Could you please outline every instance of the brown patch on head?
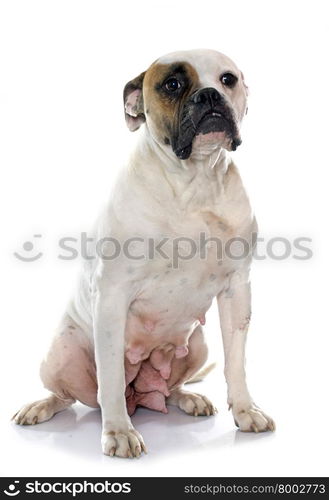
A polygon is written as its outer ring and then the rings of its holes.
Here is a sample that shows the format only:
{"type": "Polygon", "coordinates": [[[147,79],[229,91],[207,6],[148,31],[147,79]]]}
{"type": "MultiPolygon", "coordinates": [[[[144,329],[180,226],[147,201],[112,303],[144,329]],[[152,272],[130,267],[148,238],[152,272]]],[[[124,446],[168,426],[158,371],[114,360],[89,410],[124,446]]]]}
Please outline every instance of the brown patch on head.
{"type": "Polygon", "coordinates": [[[153,63],[144,76],[143,89],[143,95],[145,106],[147,105],[149,125],[152,131],[163,144],[171,144],[173,135],[178,125],[181,108],[187,97],[193,93],[200,86],[198,74],[191,64],[183,61],[170,64],[153,63]],[[171,92],[166,89],[166,82],[172,78],[177,79],[181,87],[175,92],[171,92]]]}

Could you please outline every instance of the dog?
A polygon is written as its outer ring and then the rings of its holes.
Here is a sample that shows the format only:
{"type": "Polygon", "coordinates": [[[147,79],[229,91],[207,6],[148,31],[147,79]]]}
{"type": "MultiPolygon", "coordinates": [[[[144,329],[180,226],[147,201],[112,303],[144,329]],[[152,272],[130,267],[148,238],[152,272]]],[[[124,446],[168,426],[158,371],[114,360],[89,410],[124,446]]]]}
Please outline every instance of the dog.
{"type": "Polygon", "coordinates": [[[213,416],[217,411],[207,397],[184,390],[184,383],[203,377],[208,353],[203,330],[206,313],[215,297],[218,305],[225,357],[225,373],[228,389],[228,406],[240,431],[274,431],[274,421],[254,403],[247,387],[245,373],[245,344],[251,314],[249,273],[252,250],[234,259],[231,250],[218,257],[218,240],[226,248],[228,243],[243,241],[252,249],[257,225],[238,171],[229,154],[241,144],[241,123],[247,111],[248,90],[242,73],[228,57],[213,50],[194,50],[171,53],[158,59],[144,72],[126,84],[123,94],[126,123],[132,132],[140,128],[137,144],[126,166],[119,175],[110,200],[93,233],[95,259],[86,260],[75,295],[69,304],[40,370],[41,380],[52,395],[22,408],[13,418],[16,424],[36,424],[48,420],[56,413],[69,407],[77,400],[91,407],[100,407],[102,415],[102,449],[107,456],[138,457],[146,450],[142,436],[134,429],[130,417],[139,405],[167,413],[167,405],[174,405],[192,416],[213,416]],[[117,255],[113,259],[113,244],[117,255]]]}

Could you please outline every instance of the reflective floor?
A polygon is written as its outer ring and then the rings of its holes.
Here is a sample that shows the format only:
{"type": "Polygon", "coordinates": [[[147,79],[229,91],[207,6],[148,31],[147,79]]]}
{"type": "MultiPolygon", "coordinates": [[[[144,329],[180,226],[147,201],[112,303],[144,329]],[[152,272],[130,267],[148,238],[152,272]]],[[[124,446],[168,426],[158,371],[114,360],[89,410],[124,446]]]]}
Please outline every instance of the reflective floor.
{"type": "Polygon", "coordinates": [[[174,407],[170,407],[167,415],[140,408],[133,417],[134,426],[142,433],[148,449],[148,454],[134,460],[130,459],[110,458],[102,455],[100,445],[101,423],[100,411],[91,409],[79,404],[56,415],[53,419],[40,425],[19,427],[7,421],[2,412],[2,447],[7,450],[5,462],[2,467],[2,475],[21,475],[134,476],[150,475],[157,476],[204,476],[311,475],[326,474],[327,463],[320,455],[322,431],[316,428],[303,435],[302,422],[291,423],[284,420],[283,413],[277,411],[276,419],[279,424],[276,433],[242,433],[236,429],[232,417],[223,401],[220,408],[216,388],[216,371],[207,381],[189,386],[190,390],[216,396],[212,399],[219,408],[219,413],[214,417],[190,417],[174,407]]]}

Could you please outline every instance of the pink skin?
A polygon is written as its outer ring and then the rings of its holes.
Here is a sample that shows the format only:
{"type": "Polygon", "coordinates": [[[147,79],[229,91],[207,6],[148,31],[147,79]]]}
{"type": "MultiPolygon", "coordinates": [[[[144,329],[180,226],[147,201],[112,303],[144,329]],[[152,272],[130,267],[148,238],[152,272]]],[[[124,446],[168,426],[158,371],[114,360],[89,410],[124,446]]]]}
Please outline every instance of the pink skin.
{"type": "Polygon", "coordinates": [[[155,369],[159,371],[164,380],[168,380],[170,376],[171,372],[171,363],[175,352],[172,347],[168,352],[158,349],[153,350],[150,356],[150,361],[152,365],[155,369]]]}
{"type": "Polygon", "coordinates": [[[180,347],[176,347],[175,352],[175,357],[178,359],[182,358],[186,356],[187,356],[188,352],[188,347],[186,346],[178,346],[180,347]]]}
{"type": "Polygon", "coordinates": [[[201,325],[204,326],[206,324],[206,320],[205,315],[201,315],[198,319],[201,325]]]}
{"type": "Polygon", "coordinates": [[[128,98],[125,104],[125,109],[126,113],[134,117],[138,116],[137,115],[137,112],[136,107],[139,96],[142,92],[138,89],[137,89],[130,93],[128,98]]]}

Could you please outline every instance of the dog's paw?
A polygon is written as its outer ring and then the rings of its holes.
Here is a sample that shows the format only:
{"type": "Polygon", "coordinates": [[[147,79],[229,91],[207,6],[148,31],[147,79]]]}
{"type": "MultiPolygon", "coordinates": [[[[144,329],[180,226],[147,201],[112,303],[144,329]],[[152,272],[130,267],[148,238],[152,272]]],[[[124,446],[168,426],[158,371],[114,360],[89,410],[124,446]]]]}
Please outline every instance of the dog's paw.
{"type": "Polygon", "coordinates": [[[54,411],[51,404],[50,405],[48,399],[36,401],[21,408],[12,418],[15,423],[19,425],[33,425],[44,422],[50,419],[54,415],[54,411]]]}
{"type": "Polygon", "coordinates": [[[208,398],[202,395],[195,393],[186,392],[182,392],[178,397],[178,407],[188,414],[194,416],[207,416],[214,415],[217,413],[217,409],[213,405],[208,398]]]}
{"type": "Polygon", "coordinates": [[[253,403],[249,405],[243,406],[236,405],[238,406],[233,405],[232,410],[235,423],[240,430],[244,432],[256,432],[275,431],[275,424],[272,418],[267,415],[253,403]]]}
{"type": "Polygon", "coordinates": [[[132,426],[129,430],[123,431],[103,431],[102,436],[102,445],[103,453],[112,457],[117,456],[123,458],[131,458],[138,457],[143,453],[141,452],[147,453],[147,451],[142,437],[132,426]]]}

